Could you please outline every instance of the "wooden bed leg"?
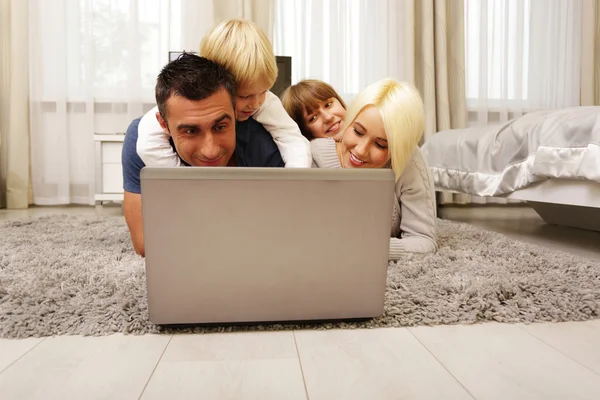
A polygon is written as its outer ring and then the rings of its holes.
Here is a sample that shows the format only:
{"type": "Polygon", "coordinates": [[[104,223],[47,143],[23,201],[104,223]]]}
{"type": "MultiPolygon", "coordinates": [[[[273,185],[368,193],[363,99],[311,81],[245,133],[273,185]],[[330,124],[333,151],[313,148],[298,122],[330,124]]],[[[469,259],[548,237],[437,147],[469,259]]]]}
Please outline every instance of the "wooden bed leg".
{"type": "Polygon", "coordinates": [[[543,220],[549,224],[566,226],[583,229],[596,231],[600,231],[600,208],[577,206],[561,204],[547,203],[526,201],[538,214],[543,220]]]}

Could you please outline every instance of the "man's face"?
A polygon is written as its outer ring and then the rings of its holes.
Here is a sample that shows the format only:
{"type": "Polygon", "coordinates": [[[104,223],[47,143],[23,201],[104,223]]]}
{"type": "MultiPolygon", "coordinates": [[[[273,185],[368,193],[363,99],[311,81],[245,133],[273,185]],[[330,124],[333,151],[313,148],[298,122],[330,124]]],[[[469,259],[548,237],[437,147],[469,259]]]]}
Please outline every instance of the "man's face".
{"type": "Polygon", "coordinates": [[[226,166],[231,158],[236,146],[235,121],[235,112],[230,94],[224,89],[202,100],[190,100],[180,96],[170,96],[166,106],[167,117],[166,121],[157,113],[157,118],[160,124],[172,137],[177,153],[186,163],[192,166],[226,166]]]}

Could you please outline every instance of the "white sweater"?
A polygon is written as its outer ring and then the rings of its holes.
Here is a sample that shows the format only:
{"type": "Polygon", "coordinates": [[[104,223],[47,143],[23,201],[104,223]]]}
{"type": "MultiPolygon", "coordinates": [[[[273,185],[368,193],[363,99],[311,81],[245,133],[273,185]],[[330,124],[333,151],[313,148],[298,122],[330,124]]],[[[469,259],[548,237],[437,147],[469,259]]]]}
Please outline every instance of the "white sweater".
{"type": "MultiPolygon", "coordinates": [[[[276,95],[269,91],[263,104],[251,118],[263,125],[273,138],[278,148],[286,168],[310,168],[312,163],[309,141],[302,135],[298,126],[285,110],[282,105],[280,100],[276,95]]],[[[173,150],[169,141],[170,137],[168,133],[163,130],[156,118],[158,108],[154,107],[141,118],[138,128],[138,138],[136,148],[138,155],[147,166],[181,166],[181,160],[173,150]]]]}
{"type": "MultiPolygon", "coordinates": [[[[395,187],[395,197],[389,253],[389,260],[396,260],[408,253],[423,253],[437,251],[436,226],[437,216],[434,187],[430,169],[419,148],[417,148],[411,157],[395,187]]],[[[311,148],[314,166],[321,168],[342,168],[336,150],[336,145],[334,139],[314,139],[311,143],[311,148]]]]}

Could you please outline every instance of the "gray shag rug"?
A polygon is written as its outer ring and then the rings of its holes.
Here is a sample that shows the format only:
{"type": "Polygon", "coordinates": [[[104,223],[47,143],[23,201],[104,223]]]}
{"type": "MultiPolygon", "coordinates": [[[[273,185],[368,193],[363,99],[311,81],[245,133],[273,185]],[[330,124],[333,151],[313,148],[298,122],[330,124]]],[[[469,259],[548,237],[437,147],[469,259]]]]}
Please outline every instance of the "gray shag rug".
{"type": "Polygon", "coordinates": [[[0,338],[18,338],[63,335],[106,335],[119,332],[129,334],[162,333],[194,333],[251,330],[362,328],[449,324],[468,324],[487,321],[509,322],[576,321],[600,318],[600,263],[564,253],[512,240],[502,235],[459,223],[438,219],[439,250],[436,254],[412,255],[389,266],[384,315],[375,319],[352,322],[211,326],[200,326],[179,328],[155,326],[148,321],[144,261],[133,252],[125,222],[120,217],[81,217],[64,215],[0,222],[0,338]]]}

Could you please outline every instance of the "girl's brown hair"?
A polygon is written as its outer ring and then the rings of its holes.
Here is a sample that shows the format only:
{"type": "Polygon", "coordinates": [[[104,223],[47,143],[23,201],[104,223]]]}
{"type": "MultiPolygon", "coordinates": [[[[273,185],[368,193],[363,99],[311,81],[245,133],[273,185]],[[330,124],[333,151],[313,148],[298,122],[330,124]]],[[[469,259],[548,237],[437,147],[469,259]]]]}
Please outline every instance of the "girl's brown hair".
{"type": "Polygon", "coordinates": [[[337,99],[345,109],[346,107],[345,103],[331,85],[319,80],[307,79],[299,82],[287,88],[280,97],[284,108],[290,116],[298,125],[302,134],[309,140],[315,139],[307,126],[304,115],[311,114],[314,110],[318,109],[323,102],[332,98],[337,99]]]}

